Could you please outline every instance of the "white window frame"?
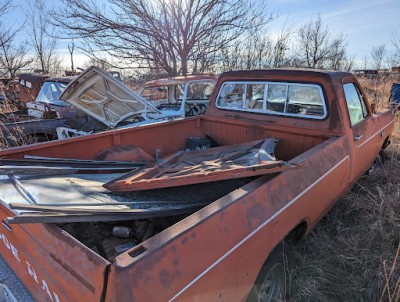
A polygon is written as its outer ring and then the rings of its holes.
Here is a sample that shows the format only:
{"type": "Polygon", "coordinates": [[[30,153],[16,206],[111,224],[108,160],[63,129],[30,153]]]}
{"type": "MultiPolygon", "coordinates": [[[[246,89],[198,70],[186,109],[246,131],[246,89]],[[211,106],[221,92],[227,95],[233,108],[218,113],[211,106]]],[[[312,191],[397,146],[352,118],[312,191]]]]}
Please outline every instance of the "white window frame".
{"type": "Polygon", "coordinates": [[[218,109],[248,112],[262,114],[269,114],[281,116],[322,120],[326,118],[328,113],[327,111],[327,107],[323,92],[320,86],[316,84],[293,83],[287,82],[283,82],[245,81],[226,81],[221,84],[215,103],[215,104],[218,109]],[[232,107],[220,106],[217,103],[219,99],[221,93],[224,86],[231,84],[244,84],[245,88],[243,104],[245,107],[245,101],[247,89],[247,84],[264,85],[264,90],[263,109],[258,109],[236,108],[232,107]],[[321,97],[324,114],[322,116],[287,113],[286,111],[288,100],[288,96],[289,86],[297,86],[310,87],[317,88],[321,97]],[[267,97],[268,85],[271,84],[286,85],[286,96],[284,108],[284,112],[271,111],[266,109],[267,101],[267,97]]]}

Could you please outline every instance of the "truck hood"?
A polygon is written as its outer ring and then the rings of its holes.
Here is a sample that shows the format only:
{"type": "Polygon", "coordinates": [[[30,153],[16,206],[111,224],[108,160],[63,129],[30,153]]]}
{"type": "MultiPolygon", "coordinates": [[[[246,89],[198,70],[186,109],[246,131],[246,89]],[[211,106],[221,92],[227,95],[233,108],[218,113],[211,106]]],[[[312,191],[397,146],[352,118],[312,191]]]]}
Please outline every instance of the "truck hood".
{"type": "Polygon", "coordinates": [[[64,101],[82,110],[107,126],[113,128],[123,120],[136,115],[141,116],[146,120],[149,115],[161,115],[160,111],[143,98],[100,68],[95,66],[91,66],[82,73],[75,79],[71,81],[59,98],[64,101]]]}

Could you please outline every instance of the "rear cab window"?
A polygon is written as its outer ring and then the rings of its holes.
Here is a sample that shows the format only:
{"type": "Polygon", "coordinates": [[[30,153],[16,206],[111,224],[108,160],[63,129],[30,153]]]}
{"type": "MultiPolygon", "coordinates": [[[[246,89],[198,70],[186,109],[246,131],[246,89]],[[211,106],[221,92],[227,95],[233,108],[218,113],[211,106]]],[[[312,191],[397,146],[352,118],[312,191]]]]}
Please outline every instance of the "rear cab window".
{"type": "Polygon", "coordinates": [[[277,115],[318,119],[324,119],[327,115],[327,107],[321,87],[316,84],[288,83],[274,82],[225,82],[221,87],[216,102],[217,108],[224,109],[261,113],[273,114],[277,115]]]}

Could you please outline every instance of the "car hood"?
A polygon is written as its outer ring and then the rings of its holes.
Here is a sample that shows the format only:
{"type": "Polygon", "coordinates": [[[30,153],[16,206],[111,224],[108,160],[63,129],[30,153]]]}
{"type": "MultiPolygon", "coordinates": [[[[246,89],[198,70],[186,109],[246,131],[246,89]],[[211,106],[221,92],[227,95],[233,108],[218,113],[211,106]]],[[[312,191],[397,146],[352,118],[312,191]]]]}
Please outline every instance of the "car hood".
{"type": "Polygon", "coordinates": [[[107,126],[113,128],[119,123],[130,116],[139,115],[146,119],[148,114],[162,114],[159,110],[125,85],[100,68],[95,66],[91,66],[83,72],[75,79],[71,81],[59,98],[64,101],[82,110],[107,126]]]}

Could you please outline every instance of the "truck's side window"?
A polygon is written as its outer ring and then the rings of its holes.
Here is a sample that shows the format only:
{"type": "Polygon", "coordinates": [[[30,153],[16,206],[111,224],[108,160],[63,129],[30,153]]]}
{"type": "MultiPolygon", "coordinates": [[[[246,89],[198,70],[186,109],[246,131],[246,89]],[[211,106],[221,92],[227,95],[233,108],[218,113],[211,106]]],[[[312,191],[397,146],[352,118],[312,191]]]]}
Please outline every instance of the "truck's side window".
{"type": "Polygon", "coordinates": [[[258,113],[268,113],[277,115],[294,116],[299,116],[308,118],[321,119],[326,118],[327,111],[321,87],[314,84],[271,82],[225,82],[221,87],[215,104],[218,108],[253,112],[258,113]]]}
{"type": "Polygon", "coordinates": [[[368,116],[368,111],[361,93],[360,93],[358,89],[355,85],[354,83],[349,83],[343,85],[345,96],[350,117],[351,124],[354,125],[358,124],[361,121],[366,117],[368,116]]]}

